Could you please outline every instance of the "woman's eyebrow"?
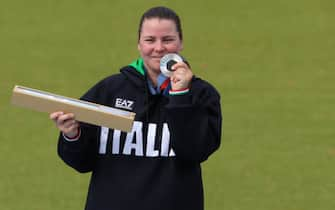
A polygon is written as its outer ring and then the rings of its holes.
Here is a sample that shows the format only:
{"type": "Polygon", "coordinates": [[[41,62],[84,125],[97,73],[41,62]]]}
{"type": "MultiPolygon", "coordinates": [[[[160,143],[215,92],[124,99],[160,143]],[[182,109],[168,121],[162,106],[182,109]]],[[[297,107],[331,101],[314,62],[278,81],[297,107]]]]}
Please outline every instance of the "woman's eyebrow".
{"type": "MultiPolygon", "coordinates": [[[[141,37],[143,38],[141,39],[160,39],[160,37],[158,37],[150,35],[146,35],[141,37]]],[[[174,39],[178,36],[174,35],[165,35],[167,36],[162,36],[161,39],[174,39]]]]}
{"type": "Polygon", "coordinates": [[[147,35],[142,37],[145,38],[149,38],[147,37],[152,38],[155,36],[147,35]]]}
{"type": "Polygon", "coordinates": [[[167,36],[162,36],[165,37],[174,38],[178,36],[176,35],[165,35],[167,36]]]}

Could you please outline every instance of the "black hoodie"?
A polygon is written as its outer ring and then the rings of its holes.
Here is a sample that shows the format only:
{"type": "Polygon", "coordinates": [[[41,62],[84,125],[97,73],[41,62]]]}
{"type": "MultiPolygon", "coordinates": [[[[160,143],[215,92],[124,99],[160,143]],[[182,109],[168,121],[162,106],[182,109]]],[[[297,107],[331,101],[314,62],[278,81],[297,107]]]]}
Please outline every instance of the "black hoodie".
{"type": "Polygon", "coordinates": [[[81,99],[129,111],[135,112],[136,116],[132,132],[127,133],[112,129],[81,123],[81,137],[76,141],[68,141],[60,134],[58,148],[58,154],[68,165],[80,172],[92,172],[85,210],[203,210],[204,206],[203,197],[203,190],[200,163],[206,160],[220,145],[221,133],[221,119],[220,97],[217,91],[208,83],[198,78],[193,77],[189,93],[181,95],[152,95],[149,90],[146,76],[139,63],[121,68],[121,73],[108,77],[98,83],[87,92],[81,99]]]}

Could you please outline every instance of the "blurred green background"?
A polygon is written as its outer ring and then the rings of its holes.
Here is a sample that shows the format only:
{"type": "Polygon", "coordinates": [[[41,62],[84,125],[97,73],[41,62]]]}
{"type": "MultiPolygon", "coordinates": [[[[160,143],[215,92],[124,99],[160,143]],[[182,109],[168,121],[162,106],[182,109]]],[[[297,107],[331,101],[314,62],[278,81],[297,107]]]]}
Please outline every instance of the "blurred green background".
{"type": "Polygon", "coordinates": [[[86,197],[89,174],[82,175],[69,168],[56,156],[57,131],[47,115],[12,106],[10,100],[12,88],[18,84],[77,98],[100,79],[118,71],[119,67],[128,64],[137,57],[137,29],[140,16],[150,6],[164,5],[175,9],[182,19],[185,40],[183,54],[191,63],[195,74],[211,82],[221,93],[224,118],[224,133],[221,147],[203,166],[206,210],[335,210],[335,111],[335,72],[335,2],[331,0],[280,0],[276,1],[260,0],[215,0],[207,1],[153,0],[80,0],[29,0],[0,0],[0,123],[1,127],[0,138],[0,210],[66,210],[83,209],[86,197]]]}

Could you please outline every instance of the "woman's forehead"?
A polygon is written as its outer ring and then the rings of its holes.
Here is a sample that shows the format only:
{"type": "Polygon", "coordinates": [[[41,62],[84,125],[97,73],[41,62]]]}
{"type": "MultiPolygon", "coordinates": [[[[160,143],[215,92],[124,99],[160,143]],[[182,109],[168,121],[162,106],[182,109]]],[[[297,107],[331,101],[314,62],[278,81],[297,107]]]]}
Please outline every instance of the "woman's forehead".
{"type": "Polygon", "coordinates": [[[142,25],[141,32],[143,33],[158,32],[162,32],[177,33],[177,30],[176,25],[174,21],[169,19],[151,18],[149,19],[145,19],[142,25]]]}

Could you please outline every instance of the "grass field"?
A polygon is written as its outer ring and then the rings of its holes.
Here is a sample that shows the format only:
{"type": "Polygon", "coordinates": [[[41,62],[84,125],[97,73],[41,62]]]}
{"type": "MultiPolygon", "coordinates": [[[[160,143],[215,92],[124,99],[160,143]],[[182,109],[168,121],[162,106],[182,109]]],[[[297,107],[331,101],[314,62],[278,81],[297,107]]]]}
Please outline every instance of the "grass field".
{"type": "Polygon", "coordinates": [[[1,127],[0,138],[0,210],[66,210],[83,209],[90,174],[82,175],[65,166],[56,154],[57,132],[48,115],[10,106],[10,94],[14,85],[19,84],[77,98],[96,82],[107,75],[117,72],[119,67],[129,63],[138,56],[136,45],[138,20],[143,11],[152,6],[165,5],[173,8],[181,15],[184,25],[184,56],[188,58],[196,74],[214,84],[222,95],[222,107],[224,115],[224,132],[221,149],[203,164],[206,210],[335,210],[335,94],[335,37],[335,2],[330,0],[284,0],[276,1],[256,0],[252,1],[240,0],[185,1],[143,0],[85,1],[41,0],[1,0],[0,5],[0,123],[1,127]]]}

